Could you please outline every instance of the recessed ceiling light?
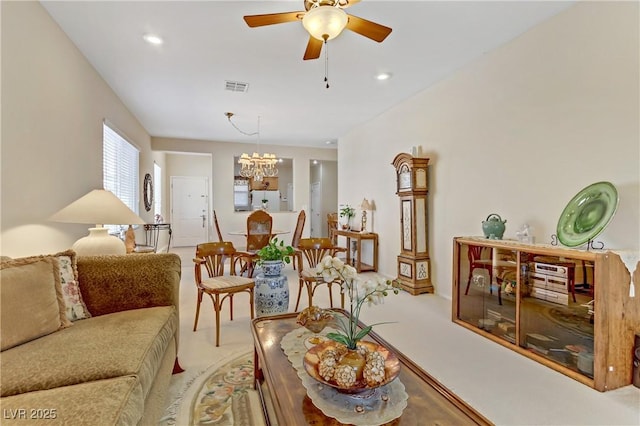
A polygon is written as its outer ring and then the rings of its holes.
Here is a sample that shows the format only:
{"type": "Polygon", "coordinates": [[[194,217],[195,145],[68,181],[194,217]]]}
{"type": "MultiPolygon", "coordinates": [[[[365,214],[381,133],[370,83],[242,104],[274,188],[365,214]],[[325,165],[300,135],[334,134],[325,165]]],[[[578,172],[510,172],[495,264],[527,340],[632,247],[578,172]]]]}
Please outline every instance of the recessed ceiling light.
{"type": "Polygon", "coordinates": [[[381,72],[383,73],[379,73],[376,77],[377,80],[387,80],[391,78],[392,74],[387,72],[381,72]]]}
{"type": "Polygon", "coordinates": [[[326,143],[324,144],[331,145],[335,143],[333,140],[328,140],[324,142],[326,143]]]}
{"type": "Polygon", "coordinates": [[[317,160],[313,160],[312,162],[315,166],[316,164],[317,166],[318,162],[317,160]]]}
{"type": "Polygon", "coordinates": [[[163,44],[163,39],[157,35],[151,34],[145,34],[143,37],[144,40],[149,43],[155,45],[159,45],[163,44]]]}

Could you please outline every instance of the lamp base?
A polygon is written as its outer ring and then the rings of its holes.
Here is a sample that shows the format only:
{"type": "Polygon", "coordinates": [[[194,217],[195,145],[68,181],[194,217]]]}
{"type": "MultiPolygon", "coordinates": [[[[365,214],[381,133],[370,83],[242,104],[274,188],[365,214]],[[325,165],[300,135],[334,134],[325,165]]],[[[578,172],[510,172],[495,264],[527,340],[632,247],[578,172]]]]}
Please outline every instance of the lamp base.
{"type": "Polygon", "coordinates": [[[90,256],[116,254],[122,255],[126,254],[126,250],[124,242],[120,239],[114,236],[108,235],[108,228],[98,227],[96,228],[89,228],[89,235],[78,240],[73,244],[72,248],[78,256],[90,256]]]}

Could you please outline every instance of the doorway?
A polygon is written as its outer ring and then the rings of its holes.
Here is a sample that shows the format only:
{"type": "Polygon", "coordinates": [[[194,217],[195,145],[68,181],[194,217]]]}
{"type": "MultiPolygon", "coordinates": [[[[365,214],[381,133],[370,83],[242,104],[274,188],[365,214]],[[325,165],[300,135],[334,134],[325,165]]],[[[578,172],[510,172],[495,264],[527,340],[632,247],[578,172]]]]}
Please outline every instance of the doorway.
{"type": "Polygon", "coordinates": [[[328,160],[311,160],[310,169],[309,203],[310,205],[310,235],[313,237],[328,237],[327,216],[330,212],[335,212],[338,204],[337,199],[338,184],[337,179],[337,162],[328,160]]]}
{"type": "Polygon", "coordinates": [[[178,247],[193,246],[204,242],[209,241],[208,234],[209,225],[208,223],[209,199],[208,178],[195,176],[172,176],[170,189],[171,191],[171,218],[174,246],[178,247]]]}
{"type": "Polygon", "coordinates": [[[318,238],[323,236],[322,228],[322,219],[321,215],[323,210],[322,207],[322,191],[320,182],[313,182],[310,187],[310,236],[313,238],[318,238]]]}

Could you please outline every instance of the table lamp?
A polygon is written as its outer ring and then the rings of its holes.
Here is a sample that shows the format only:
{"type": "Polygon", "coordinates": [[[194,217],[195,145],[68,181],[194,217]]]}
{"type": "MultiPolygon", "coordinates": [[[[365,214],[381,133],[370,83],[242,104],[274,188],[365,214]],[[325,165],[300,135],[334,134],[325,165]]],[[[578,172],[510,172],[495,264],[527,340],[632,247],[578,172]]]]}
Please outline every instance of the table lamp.
{"type": "Polygon", "coordinates": [[[125,243],[119,238],[108,234],[108,229],[102,225],[107,224],[121,225],[126,224],[143,224],[147,223],[135,213],[111,192],[103,189],[95,189],[51,216],[49,220],[57,222],[74,223],[97,224],[94,228],[89,228],[89,235],[80,239],[73,244],[72,249],[80,256],[102,255],[109,254],[126,254],[125,243]]]}
{"type": "Polygon", "coordinates": [[[369,202],[366,198],[364,198],[362,203],[361,203],[360,207],[362,211],[361,228],[361,232],[363,233],[367,233],[366,227],[367,221],[367,210],[371,210],[372,208],[371,204],[369,202]]]}

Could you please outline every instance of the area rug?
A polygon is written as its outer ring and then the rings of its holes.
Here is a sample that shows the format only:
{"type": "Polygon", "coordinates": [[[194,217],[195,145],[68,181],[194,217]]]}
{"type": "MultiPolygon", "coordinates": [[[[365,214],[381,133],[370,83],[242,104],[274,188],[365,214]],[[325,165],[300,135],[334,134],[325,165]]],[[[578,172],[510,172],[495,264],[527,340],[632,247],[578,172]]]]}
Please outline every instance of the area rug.
{"type": "Polygon", "coordinates": [[[260,426],[264,425],[262,410],[258,394],[253,388],[254,374],[253,351],[234,356],[203,369],[193,369],[190,375],[186,372],[181,374],[187,374],[183,382],[183,389],[179,391],[174,401],[168,408],[160,424],[165,425],[189,426],[204,425],[229,426],[260,426]]]}

